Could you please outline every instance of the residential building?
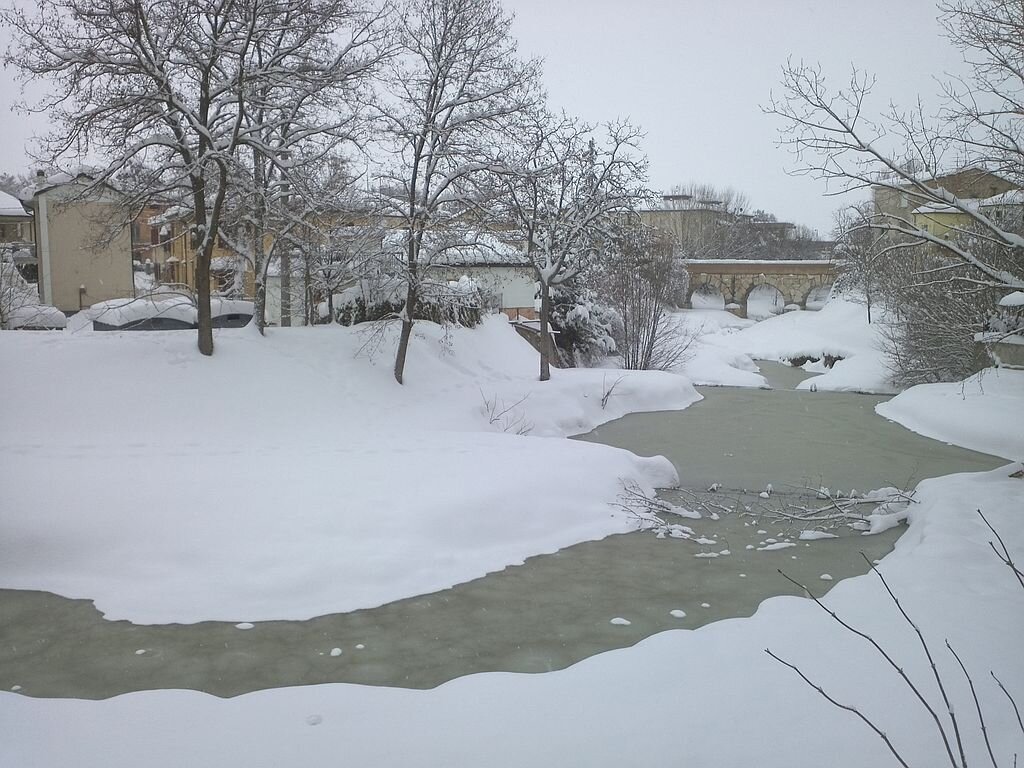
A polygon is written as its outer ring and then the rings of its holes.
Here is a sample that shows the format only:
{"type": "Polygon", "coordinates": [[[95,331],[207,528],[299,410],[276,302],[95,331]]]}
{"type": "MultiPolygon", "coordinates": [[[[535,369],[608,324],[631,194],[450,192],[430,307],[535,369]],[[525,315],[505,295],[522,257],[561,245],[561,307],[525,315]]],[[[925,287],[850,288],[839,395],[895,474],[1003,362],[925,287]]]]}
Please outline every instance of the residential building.
{"type": "Polygon", "coordinates": [[[119,193],[107,184],[98,184],[86,173],[47,175],[40,171],[30,204],[32,213],[38,266],[38,285],[41,303],[57,307],[64,312],[75,312],[96,302],[134,296],[131,232],[122,222],[123,208],[119,193]]]}
{"type": "Polygon", "coordinates": [[[21,200],[7,193],[0,191],[0,261],[12,263],[26,280],[31,283],[37,282],[37,271],[32,214],[21,200]]]}
{"type": "MultiPolygon", "coordinates": [[[[980,168],[965,168],[950,173],[923,178],[921,182],[931,189],[943,189],[959,198],[966,200],[978,200],[990,198],[1015,189],[1016,185],[1000,176],[980,168]]],[[[893,186],[873,185],[872,194],[875,210],[881,213],[912,220],[915,211],[923,206],[930,207],[930,201],[924,200],[911,183],[900,183],[893,186]]],[[[956,222],[941,214],[948,213],[938,206],[934,210],[921,212],[940,214],[934,223],[942,228],[956,222]]]]}

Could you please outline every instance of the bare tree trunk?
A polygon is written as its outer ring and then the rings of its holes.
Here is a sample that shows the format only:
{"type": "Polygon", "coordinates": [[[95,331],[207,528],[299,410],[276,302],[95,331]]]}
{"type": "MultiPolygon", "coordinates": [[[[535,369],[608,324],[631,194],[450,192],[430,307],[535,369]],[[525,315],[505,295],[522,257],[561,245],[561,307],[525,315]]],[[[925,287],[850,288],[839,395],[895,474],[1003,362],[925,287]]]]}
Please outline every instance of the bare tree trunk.
{"type": "Polygon", "coordinates": [[[548,381],[550,377],[550,359],[553,353],[551,346],[551,336],[549,331],[550,313],[550,287],[545,281],[541,281],[540,340],[540,381],[548,381]]]}
{"type": "Polygon", "coordinates": [[[394,373],[396,380],[399,384],[403,383],[404,372],[409,344],[414,323],[414,314],[418,297],[411,281],[407,294],[406,303],[402,313],[402,328],[396,358],[394,373]]]}
{"type": "Polygon", "coordinates": [[[269,257],[264,248],[264,237],[266,218],[266,200],[264,196],[265,184],[263,159],[254,155],[253,162],[253,173],[254,187],[257,193],[255,205],[253,229],[252,234],[252,255],[255,278],[255,292],[254,319],[255,325],[261,336],[265,335],[266,319],[266,288],[267,262],[269,257]]]}
{"type": "Polygon", "coordinates": [[[253,321],[257,329],[261,335],[265,335],[266,317],[266,288],[264,279],[261,275],[257,275],[255,285],[255,296],[253,321]]]}
{"type": "Polygon", "coordinates": [[[280,323],[281,327],[291,327],[291,263],[290,254],[287,248],[283,248],[281,255],[280,296],[280,310],[281,314],[280,323]]]}
{"type": "Polygon", "coordinates": [[[196,281],[198,320],[198,347],[201,354],[208,356],[213,355],[214,347],[212,329],[210,266],[213,241],[208,238],[206,244],[196,253],[196,281]]]}
{"type": "Polygon", "coordinates": [[[303,274],[304,286],[304,300],[305,304],[304,309],[305,324],[312,327],[316,322],[316,304],[313,293],[312,280],[310,266],[310,258],[308,253],[304,253],[304,270],[303,274]]]}

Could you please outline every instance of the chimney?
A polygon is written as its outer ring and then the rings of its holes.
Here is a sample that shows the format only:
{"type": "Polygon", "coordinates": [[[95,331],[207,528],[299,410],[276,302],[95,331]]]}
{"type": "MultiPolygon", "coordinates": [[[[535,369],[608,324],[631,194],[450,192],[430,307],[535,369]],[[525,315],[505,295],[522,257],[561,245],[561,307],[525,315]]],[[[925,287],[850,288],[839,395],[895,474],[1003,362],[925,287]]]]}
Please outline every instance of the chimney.
{"type": "Polygon", "coordinates": [[[45,171],[41,169],[37,169],[35,176],[36,188],[40,188],[46,185],[47,179],[47,175],[45,171]]]}

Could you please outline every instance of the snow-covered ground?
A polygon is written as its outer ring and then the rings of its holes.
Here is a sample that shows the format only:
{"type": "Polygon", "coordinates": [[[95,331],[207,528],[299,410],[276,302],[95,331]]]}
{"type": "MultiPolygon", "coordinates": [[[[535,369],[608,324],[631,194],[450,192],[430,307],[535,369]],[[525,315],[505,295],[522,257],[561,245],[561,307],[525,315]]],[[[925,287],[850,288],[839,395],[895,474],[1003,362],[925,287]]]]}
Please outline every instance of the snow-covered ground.
{"type": "Polygon", "coordinates": [[[692,338],[684,362],[674,370],[689,379],[696,385],[720,386],[767,387],[765,380],[757,371],[757,366],[752,357],[735,346],[730,345],[730,340],[744,329],[756,325],[754,320],[742,319],[724,310],[706,309],[679,311],[671,317],[681,330],[681,338],[692,338]]]}
{"type": "Polygon", "coordinates": [[[700,398],[683,378],[664,373],[620,373],[591,370],[557,371],[546,385],[537,381],[537,355],[500,316],[471,331],[418,324],[403,388],[392,380],[392,340],[371,360],[357,352],[373,339],[350,329],[328,326],[272,331],[265,340],[249,329],[219,332],[216,356],[201,359],[188,332],[0,334],[0,359],[12,397],[0,398],[0,586],[94,599],[106,617],[146,623],[296,619],[366,607],[451,586],[570,544],[631,529],[631,521],[608,506],[621,491],[621,479],[634,479],[648,489],[676,484],[676,471],[665,458],[644,459],[611,447],[542,437],[582,432],[631,410],[680,409],[700,398]]]}
{"type": "MultiPolygon", "coordinates": [[[[620,374],[597,371],[557,372],[552,386],[533,382],[537,357],[498,320],[446,336],[421,324],[403,389],[392,383],[387,352],[374,363],[352,356],[363,340],[351,331],[332,328],[292,329],[261,341],[245,330],[222,332],[212,361],[195,355],[192,334],[0,334],[0,363],[17,398],[0,398],[0,586],[30,586],[99,599],[99,609],[140,620],[297,616],[362,602],[458,580],[547,548],[624,528],[606,506],[624,476],[649,486],[673,479],[670,466],[613,449],[550,438],[586,428],[635,408],[682,408],[697,396],[685,381],[670,375],[627,374],[602,407],[601,398],[620,374]],[[531,424],[531,438],[501,433],[531,424]]],[[[269,690],[225,700],[190,691],[148,691],[102,701],[46,700],[0,692],[1,763],[17,766],[371,766],[665,765],[854,766],[895,764],[880,740],[855,716],[836,709],[763,651],[769,648],[878,724],[912,766],[948,764],[934,723],[885,660],[807,599],[782,597],[764,602],[754,617],[662,633],[631,648],[601,654],[564,671],[539,675],[481,673],[424,692],[340,684],[269,690]]],[[[1024,703],[1024,591],[988,546],[993,536],[975,511],[981,508],[1019,561],[1024,559],[1023,482],[1012,465],[987,474],[946,476],[921,483],[909,530],[879,568],[931,645],[974,763],[988,761],[969,687],[943,642],[948,639],[970,670],[1000,765],[1024,753],[1024,737],[990,670],[1024,703]]],[[[986,393],[955,403],[950,388],[913,388],[881,410],[886,417],[979,450],[1019,459],[1022,381],[1004,374],[981,381],[986,393]]],[[[918,642],[873,573],[837,584],[824,603],[883,644],[949,724],[918,642]]],[[[719,349],[764,356],[806,353],[827,338],[851,361],[868,352],[859,331],[841,337],[846,309],[838,304],[833,313],[790,313],[732,333],[722,320],[719,349]],[[785,322],[790,349],[764,327],[785,322]]]]}
{"type": "MultiPolygon", "coordinates": [[[[931,384],[916,386],[877,406],[877,413],[927,437],[1017,460],[1024,460],[1024,371],[1002,368],[989,368],[961,382],[931,384]]],[[[1024,491],[1022,491],[1022,507],[1024,507],[1024,491]]]]}
{"type": "MultiPolygon", "coordinates": [[[[846,632],[809,600],[787,597],[765,601],[755,616],[656,635],[632,648],[601,654],[564,671],[537,675],[494,673],[464,677],[427,692],[340,684],[269,690],[225,700],[189,691],[154,691],[130,694],[103,701],[45,700],[0,693],[0,720],[4,725],[3,760],[13,766],[79,766],[86,768],[213,766],[268,768],[284,765],[463,766],[564,765],[568,766],[683,765],[835,766],[839,768],[895,764],[877,737],[852,715],[835,709],[764,652],[766,648],[792,662],[839,700],[856,705],[882,728],[911,765],[946,765],[936,727],[892,669],[863,641],[846,632]]],[[[996,752],[1007,766],[1024,747],[1013,713],[988,672],[992,669],[1020,701],[1024,676],[1019,640],[1024,630],[1024,592],[989,549],[990,534],[973,510],[981,507],[1014,552],[1024,551],[1024,532],[1018,518],[1023,481],[1004,471],[947,477],[922,483],[912,526],[881,565],[883,573],[929,641],[964,728],[967,753],[979,764],[986,759],[967,684],[942,644],[947,637],[972,673],[996,752]]],[[[946,720],[918,642],[872,574],[837,584],[825,603],[884,645],[946,720]]]]}
{"type": "Polygon", "coordinates": [[[791,311],[756,322],[740,319],[724,311],[708,310],[679,311],[675,316],[689,329],[704,329],[693,346],[694,354],[679,370],[696,384],[739,386],[765,386],[764,379],[757,374],[753,360],[787,360],[798,357],[820,358],[825,355],[844,358],[828,370],[822,362],[807,364],[807,369],[821,374],[797,387],[806,389],[812,386],[819,390],[895,393],[879,341],[880,326],[876,323],[868,325],[865,306],[847,299],[834,298],[818,311],[791,311]]]}

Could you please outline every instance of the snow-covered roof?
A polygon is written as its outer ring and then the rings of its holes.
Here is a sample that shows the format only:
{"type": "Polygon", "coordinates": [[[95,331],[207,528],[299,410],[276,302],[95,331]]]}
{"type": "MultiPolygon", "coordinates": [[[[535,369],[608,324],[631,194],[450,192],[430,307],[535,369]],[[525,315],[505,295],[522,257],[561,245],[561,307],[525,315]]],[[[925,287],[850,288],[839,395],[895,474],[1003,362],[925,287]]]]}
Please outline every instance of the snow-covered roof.
{"type": "MultiPolygon", "coordinates": [[[[944,214],[949,213],[954,214],[963,212],[962,208],[956,207],[952,205],[944,203],[928,203],[913,209],[913,214],[918,215],[925,215],[944,214]]],[[[980,199],[966,198],[959,201],[962,207],[972,211],[976,211],[981,203],[980,199]]]]}
{"type": "MultiPolygon", "coordinates": [[[[489,233],[480,232],[460,233],[451,233],[438,231],[425,238],[421,252],[425,261],[435,265],[464,267],[473,266],[529,266],[529,262],[522,249],[489,233]]],[[[389,230],[384,237],[384,249],[404,248],[406,233],[402,230],[389,230]]]]}
{"type": "MultiPolygon", "coordinates": [[[[78,166],[67,172],[56,172],[36,182],[36,186],[32,191],[33,196],[61,186],[84,180],[88,183],[93,183],[96,179],[96,169],[86,166],[78,166]]],[[[115,188],[108,182],[100,182],[100,185],[111,189],[115,188]]]]}
{"type": "Polygon", "coordinates": [[[1020,307],[1024,306],[1024,291],[1016,291],[1002,297],[999,301],[999,306],[1006,307],[1020,307]]]}
{"type": "Polygon", "coordinates": [[[1018,189],[1012,189],[998,195],[987,198],[981,203],[982,207],[987,207],[1001,205],[1024,205],[1024,190],[1018,189]]]}
{"type": "Polygon", "coordinates": [[[160,213],[150,217],[147,222],[153,226],[162,226],[182,220],[191,218],[192,212],[189,207],[182,205],[172,205],[160,213]]]}
{"type": "Polygon", "coordinates": [[[0,216],[13,217],[22,217],[27,219],[31,219],[31,214],[27,212],[24,206],[20,200],[6,192],[0,191],[0,216]]]}

